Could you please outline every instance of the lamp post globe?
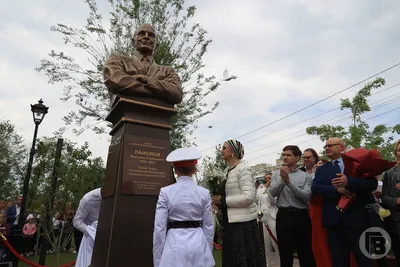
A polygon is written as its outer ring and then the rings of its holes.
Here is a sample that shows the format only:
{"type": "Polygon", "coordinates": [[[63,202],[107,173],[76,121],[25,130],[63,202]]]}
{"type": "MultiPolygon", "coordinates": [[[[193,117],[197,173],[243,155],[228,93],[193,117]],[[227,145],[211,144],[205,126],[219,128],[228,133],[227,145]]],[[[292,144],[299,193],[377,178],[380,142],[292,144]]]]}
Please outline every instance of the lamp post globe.
{"type": "Polygon", "coordinates": [[[40,124],[42,121],[44,117],[48,112],[48,107],[46,107],[43,103],[42,99],[40,99],[37,104],[31,105],[31,110],[33,114],[33,119],[35,124],[40,124]]]}

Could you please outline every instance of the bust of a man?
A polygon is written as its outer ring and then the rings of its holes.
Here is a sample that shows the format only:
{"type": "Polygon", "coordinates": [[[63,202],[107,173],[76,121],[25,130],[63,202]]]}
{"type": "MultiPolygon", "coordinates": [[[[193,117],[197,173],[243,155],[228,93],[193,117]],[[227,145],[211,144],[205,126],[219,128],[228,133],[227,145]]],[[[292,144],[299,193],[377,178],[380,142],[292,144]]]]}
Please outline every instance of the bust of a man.
{"type": "Polygon", "coordinates": [[[157,34],[154,28],[148,24],[143,24],[133,33],[132,41],[134,48],[134,52],[132,57],[123,56],[117,53],[112,53],[106,60],[104,72],[104,82],[110,93],[110,97],[111,105],[114,105],[120,96],[133,96],[155,98],[169,104],[179,104],[182,100],[183,95],[179,76],[173,68],[169,66],[161,66],[154,62],[153,57],[154,51],[157,44],[157,34]]]}

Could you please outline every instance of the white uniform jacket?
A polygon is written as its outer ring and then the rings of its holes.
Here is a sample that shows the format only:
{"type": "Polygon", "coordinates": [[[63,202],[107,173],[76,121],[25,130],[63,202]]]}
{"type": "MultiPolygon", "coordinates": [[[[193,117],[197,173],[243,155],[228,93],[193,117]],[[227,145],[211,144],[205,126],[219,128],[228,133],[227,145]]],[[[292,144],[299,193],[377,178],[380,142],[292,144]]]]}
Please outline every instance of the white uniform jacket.
{"type": "Polygon", "coordinates": [[[178,178],[177,183],[163,188],[160,191],[156,209],[153,238],[153,253],[154,267],[213,267],[215,264],[212,252],[213,248],[213,239],[214,235],[213,220],[211,205],[211,199],[208,190],[197,185],[191,177],[182,176],[178,178]],[[167,232],[167,223],[170,221],[202,221],[202,228],[189,228],[169,229],[167,232]]]}
{"type": "Polygon", "coordinates": [[[77,210],[73,220],[73,226],[79,230],[83,233],[85,233],[87,227],[93,223],[93,222],[98,220],[100,209],[102,197],[101,196],[101,188],[98,188],[91,191],[84,195],[80,202],[77,210]]]}
{"type": "Polygon", "coordinates": [[[87,267],[91,264],[91,260],[92,256],[96,233],[97,229],[97,220],[87,227],[82,239],[80,247],[78,253],[75,265],[75,267],[87,267]]]}

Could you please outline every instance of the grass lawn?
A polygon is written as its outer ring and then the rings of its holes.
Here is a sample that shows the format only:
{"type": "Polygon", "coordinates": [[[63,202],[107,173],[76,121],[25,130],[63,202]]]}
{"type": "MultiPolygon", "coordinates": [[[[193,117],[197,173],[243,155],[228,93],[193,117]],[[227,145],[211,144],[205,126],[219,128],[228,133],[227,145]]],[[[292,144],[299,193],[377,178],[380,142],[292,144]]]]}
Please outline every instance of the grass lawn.
{"type": "MultiPolygon", "coordinates": [[[[69,253],[60,253],[60,265],[62,265],[71,262],[75,260],[77,254],[69,253]]],[[[46,266],[52,267],[56,267],[57,263],[56,254],[48,254],[46,258],[46,266]]],[[[220,267],[221,265],[221,261],[222,255],[221,251],[214,249],[213,253],[216,264],[215,267],[220,267]]],[[[31,256],[33,257],[28,257],[29,260],[36,263],[38,262],[39,256],[35,259],[35,257],[31,256]]],[[[20,267],[27,267],[30,266],[20,261],[18,265],[20,267]]]]}
{"type": "Polygon", "coordinates": [[[215,263],[216,263],[215,267],[221,267],[222,265],[222,251],[216,249],[215,248],[213,252],[215,263]]]}

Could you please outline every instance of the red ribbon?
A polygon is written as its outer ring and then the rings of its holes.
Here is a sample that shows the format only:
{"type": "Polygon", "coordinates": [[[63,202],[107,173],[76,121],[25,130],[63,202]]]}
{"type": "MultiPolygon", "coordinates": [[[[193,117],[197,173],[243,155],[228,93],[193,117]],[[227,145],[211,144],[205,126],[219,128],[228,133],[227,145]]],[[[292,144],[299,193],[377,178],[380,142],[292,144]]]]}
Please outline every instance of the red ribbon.
{"type": "MultiPolygon", "coordinates": [[[[20,260],[31,266],[36,267],[46,267],[48,266],[41,265],[30,261],[20,255],[10,244],[7,239],[4,235],[0,233],[1,238],[3,239],[6,246],[10,251],[16,257],[20,260]]],[[[59,266],[60,267],[68,267],[74,265],[76,261],[73,261],[73,262],[59,266]]]]}
{"type": "Polygon", "coordinates": [[[214,242],[213,241],[213,245],[216,249],[221,250],[222,250],[222,247],[218,244],[214,242]]]}

